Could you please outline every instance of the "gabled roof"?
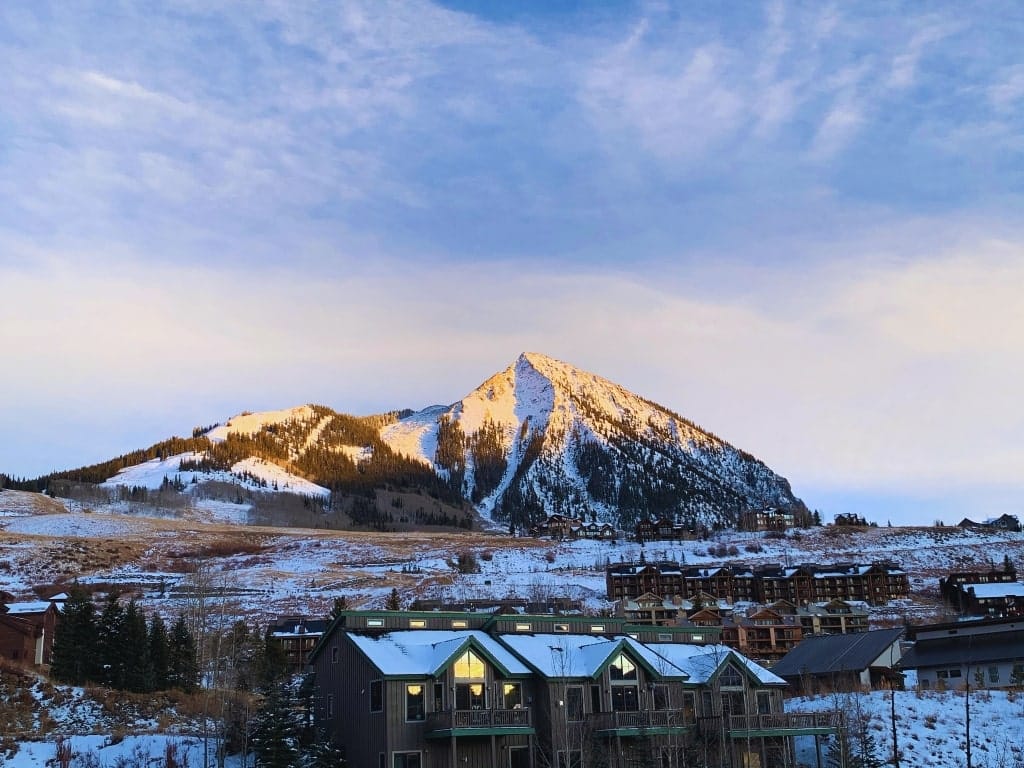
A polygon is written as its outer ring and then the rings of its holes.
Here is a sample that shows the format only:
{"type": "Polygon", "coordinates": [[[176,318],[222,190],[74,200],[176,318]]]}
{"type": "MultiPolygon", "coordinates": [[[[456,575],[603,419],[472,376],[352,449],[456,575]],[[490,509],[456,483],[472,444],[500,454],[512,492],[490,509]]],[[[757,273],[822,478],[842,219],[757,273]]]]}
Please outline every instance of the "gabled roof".
{"type": "Polygon", "coordinates": [[[620,652],[625,652],[652,675],[657,678],[686,679],[686,673],[669,663],[651,648],[627,636],[607,638],[590,635],[559,634],[515,635],[500,635],[500,641],[509,648],[524,662],[540,675],[550,679],[579,678],[597,678],[620,652]]]}
{"type": "Polygon", "coordinates": [[[694,645],[678,643],[663,643],[652,647],[664,660],[687,675],[687,682],[697,684],[707,683],[722,668],[731,660],[760,684],[769,685],[786,685],[785,681],[768,670],[724,645],[694,645]]]}
{"type": "Polygon", "coordinates": [[[859,672],[869,667],[889,646],[898,641],[905,631],[901,628],[896,628],[849,634],[811,636],[803,640],[773,666],[773,673],[783,677],[796,677],[804,674],[819,675],[843,672],[859,672]]]}
{"type": "Polygon", "coordinates": [[[385,677],[416,677],[437,676],[468,648],[472,648],[493,665],[506,677],[527,676],[531,671],[505,648],[486,633],[476,630],[396,630],[377,636],[348,632],[347,637],[385,677]]]}

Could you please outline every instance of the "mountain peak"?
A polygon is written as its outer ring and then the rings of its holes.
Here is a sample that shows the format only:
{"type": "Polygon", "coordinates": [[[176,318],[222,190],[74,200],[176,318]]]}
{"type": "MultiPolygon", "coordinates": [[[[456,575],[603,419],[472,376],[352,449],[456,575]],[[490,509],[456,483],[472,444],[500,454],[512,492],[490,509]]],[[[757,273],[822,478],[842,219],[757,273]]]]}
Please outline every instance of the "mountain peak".
{"type": "Polygon", "coordinates": [[[407,449],[412,436],[419,448],[416,454],[475,504],[479,513],[503,525],[526,527],[542,515],[556,512],[577,517],[608,520],[626,528],[643,515],[668,516],[696,527],[734,524],[740,514],[750,509],[772,507],[806,512],[785,481],[759,461],[667,409],[641,397],[611,381],[541,353],[523,351],[509,368],[493,376],[442,413],[418,414],[384,430],[383,439],[407,449]]]}

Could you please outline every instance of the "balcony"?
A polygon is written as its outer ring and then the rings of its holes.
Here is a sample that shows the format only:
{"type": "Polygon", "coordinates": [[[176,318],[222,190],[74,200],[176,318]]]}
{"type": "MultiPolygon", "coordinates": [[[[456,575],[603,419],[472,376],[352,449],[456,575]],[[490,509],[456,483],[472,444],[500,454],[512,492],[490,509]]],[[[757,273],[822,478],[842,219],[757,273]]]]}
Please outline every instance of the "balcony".
{"type": "MultiPolygon", "coordinates": [[[[785,713],[738,715],[726,716],[727,738],[740,739],[779,736],[825,735],[837,732],[840,726],[840,715],[833,712],[815,712],[811,713],[785,713]]],[[[701,733],[708,736],[719,736],[721,732],[723,718],[719,716],[699,717],[698,725],[701,733]]]]}
{"type": "Polygon", "coordinates": [[[592,714],[588,719],[594,731],[600,734],[625,736],[664,733],[674,733],[694,725],[692,720],[686,721],[683,712],[676,710],[643,710],[639,711],[617,711],[592,714]]]}
{"type": "Polygon", "coordinates": [[[450,710],[429,713],[426,719],[426,738],[447,738],[453,736],[481,736],[511,734],[531,734],[533,731],[530,708],[492,709],[450,710]]]}

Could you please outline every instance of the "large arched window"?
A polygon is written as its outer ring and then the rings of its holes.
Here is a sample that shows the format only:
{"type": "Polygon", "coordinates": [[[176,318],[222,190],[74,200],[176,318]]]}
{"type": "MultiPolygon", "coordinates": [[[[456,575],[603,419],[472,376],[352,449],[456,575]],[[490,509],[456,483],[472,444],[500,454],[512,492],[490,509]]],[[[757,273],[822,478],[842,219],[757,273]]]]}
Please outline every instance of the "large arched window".
{"type": "Polygon", "coordinates": [[[612,694],[612,707],[614,711],[639,711],[639,683],[637,666],[624,654],[620,654],[612,661],[609,672],[612,694]]]}
{"type": "Polygon", "coordinates": [[[467,650],[454,664],[455,690],[455,708],[461,710],[471,710],[484,709],[486,705],[486,667],[484,661],[471,650],[467,650]]]}

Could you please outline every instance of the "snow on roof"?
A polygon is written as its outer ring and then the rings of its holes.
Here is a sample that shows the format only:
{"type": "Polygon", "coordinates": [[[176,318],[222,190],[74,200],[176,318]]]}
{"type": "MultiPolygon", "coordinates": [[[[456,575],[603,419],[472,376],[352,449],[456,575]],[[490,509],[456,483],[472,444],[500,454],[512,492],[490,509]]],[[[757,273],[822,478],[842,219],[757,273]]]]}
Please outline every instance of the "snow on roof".
{"type": "Polygon", "coordinates": [[[540,674],[549,678],[593,678],[619,651],[628,650],[631,656],[664,677],[685,677],[686,673],[670,663],[653,649],[628,636],[618,636],[610,638],[578,634],[555,634],[519,635],[505,634],[500,637],[501,642],[508,646],[540,674]]]}
{"type": "Polygon", "coordinates": [[[485,633],[477,630],[408,630],[391,632],[377,637],[349,632],[348,637],[385,676],[418,676],[433,675],[440,671],[456,652],[468,643],[472,642],[508,673],[514,675],[527,675],[531,671],[494,639],[485,633]]]}
{"type": "Polygon", "coordinates": [[[30,602],[6,603],[7,614],[21,614],[42,613],[49,609],[51,605],[51,601],[34,601],[30,602]]]}
{"type": "Polygon", "coordinates": [[[654,651],[672,665],[688,676],[688,682],[706,684],[717,670],[730,659],[744,667],[762,684],[775,685],[786,685],[785,681],[768,670],[724,645],[693,645],[677,643],[661,643],[651,646],[654,651]]]}
{"type": "Polygon", "coordinates": [[[1024,583],[1016,582],[1010,583],[997,583],[965,584],[963,589],[972,590],[976,598],[993,598],[1013,596],[1014,597],[1024,597],[1024,583]]]}

